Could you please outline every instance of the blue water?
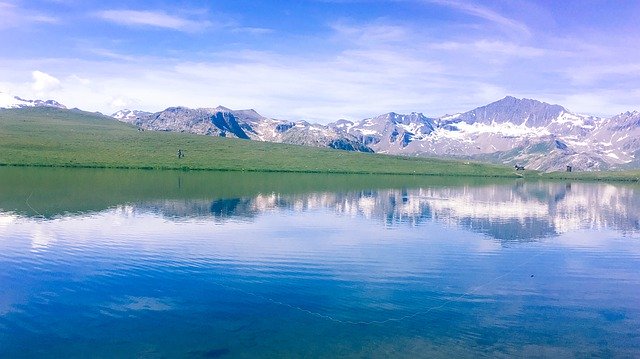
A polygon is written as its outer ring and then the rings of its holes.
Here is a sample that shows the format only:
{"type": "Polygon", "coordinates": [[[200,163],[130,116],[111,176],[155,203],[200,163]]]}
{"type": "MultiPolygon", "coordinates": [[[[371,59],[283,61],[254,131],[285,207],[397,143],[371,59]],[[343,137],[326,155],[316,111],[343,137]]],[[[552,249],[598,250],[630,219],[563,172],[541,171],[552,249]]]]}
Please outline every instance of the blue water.
{"type": "Polygon", "coordinates": [[[388,189],[288,194],[268,193],[239,198],[157,199],[122,204],[95,211],[39,216],[37,202],[31,201],[32,215],[4,207],[0,213],[0,357],[78,358],[95,357],[221,357],[533,357],[640,357],[640,190],[636,187],[595,184],[520,183],[516,184],[388,189]]]}

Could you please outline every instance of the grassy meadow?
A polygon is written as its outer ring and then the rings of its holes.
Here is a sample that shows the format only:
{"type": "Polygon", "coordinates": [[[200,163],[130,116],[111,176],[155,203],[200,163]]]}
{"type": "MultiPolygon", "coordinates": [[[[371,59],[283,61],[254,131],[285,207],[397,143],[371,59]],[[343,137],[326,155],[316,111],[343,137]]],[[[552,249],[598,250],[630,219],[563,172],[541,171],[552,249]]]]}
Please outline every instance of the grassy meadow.
{"type": "Polygon", "coordinates": [[[135,127],[102,115],[75,110],[63,110],[52,108],[28,108],[24,109],[0,109],[0,166],[22,166],[147,169],[200,170],[264,172],[371,174],[496,177],[513,178],[604,181],[640,181],[640,171],[566,172],[543,173],[532,171],[515,172],[511,167],[474,162],[398,156],[351,152],[330,149],[170,132],[140,131],[135,127]],[[183,150],[184,158],[177,158],[178,149],[183,150]]]}
{"type": "Polygon", "coordinates": [[[516,177],[521,176],[509,167],[468,162],[359,153],[320,148],[169,132],[140,131],[135,127],[104,116],[76,110],[63,110],[51,108],[32,108],[15,110],[0,110],[0,165],[68,167],[205,170],[239,171],[383,174],[443,175],[497,177],[516,177]],[[177,153],[180,148],[186,156],[179,159],[177,153]]]}

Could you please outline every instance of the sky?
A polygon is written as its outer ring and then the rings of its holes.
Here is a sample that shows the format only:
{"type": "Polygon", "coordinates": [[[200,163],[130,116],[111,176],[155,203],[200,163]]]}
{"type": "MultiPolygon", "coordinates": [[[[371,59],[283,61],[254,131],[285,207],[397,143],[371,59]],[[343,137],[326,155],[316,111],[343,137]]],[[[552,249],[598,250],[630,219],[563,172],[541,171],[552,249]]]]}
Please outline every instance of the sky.
{"type": "Polygon", "coordinates": [[[251,108],[268,117],[326,123],[340,119],[358,120],[393,111],[400,113],[420,112],[432,117],[470,110],[510,95],[562,105],[574,112],[605,117],[640,108],[640,0],[503,0],[481,1],[451,0],[398,0],[394,1],[338,0],[117,1],[101,0],[0,0],[0,91],[29,99],[54,99],[70,107],[109,114],[124,108],[157,112],[171,106],[251,108]]]}

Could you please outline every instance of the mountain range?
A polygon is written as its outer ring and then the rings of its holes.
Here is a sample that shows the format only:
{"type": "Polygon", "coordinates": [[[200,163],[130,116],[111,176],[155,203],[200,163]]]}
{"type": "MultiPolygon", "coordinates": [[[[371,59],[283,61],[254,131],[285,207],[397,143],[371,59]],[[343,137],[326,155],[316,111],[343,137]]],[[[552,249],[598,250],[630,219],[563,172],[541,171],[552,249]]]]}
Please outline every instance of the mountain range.
{"type": "MultiPolygon", "coordinates": [[[[640,111],[627,112],[608,118],[583,115],[572,112],[561,106],[530,99],[521,99],[508,96],[500,100],[462,113],[437,117],[427,117],[421,113],[399,114],[393,112],[357,121],[340,120],[326,125],[314,124],[304,121],[288,121],[265,117],[253,110],[232,110],[225,107],[205,108],[170,107],[162,111],[154,113],[136,110],[123,110],[110,115],[116,119],[146,130],[184,132],[213,136],[218,136],[357,151],[409,156],[454,158],[524,166],[528,169],[547,171],[564,171],[568,165],[575,170],[589,171],[640,168],[640,111]]],[[[17,108],[35,106],[65,107],[56,101],[26,100],[0,93],[0,107],[17,108]]]]}
{"type": "Polygon", "coordinates": [[[206,135],[234,137],[247,139],[399,155],[456,158],[524,166],[529,169],[548,171],[564,171],[568,165],[577,170],[602,170],[636,168],[640,167],[640,115],[638,111],[628,112],[609,118],[603,118],[576,114],[559,105],[554,105],[530,99],[522,99],[508,96],[500,100],[466,112],[438,117],[427,117],[421,113],[399,114],[393,112],[357,121],[340,120],[326,125],[312,124],[305,121],[292,122],[264,117],[253,110],[234,111],[224,107],[193,109],[182,107],[172,107],[158,113],[124,110],[111,115],[117,119],[149,130],[190,132],[206,135]]]}

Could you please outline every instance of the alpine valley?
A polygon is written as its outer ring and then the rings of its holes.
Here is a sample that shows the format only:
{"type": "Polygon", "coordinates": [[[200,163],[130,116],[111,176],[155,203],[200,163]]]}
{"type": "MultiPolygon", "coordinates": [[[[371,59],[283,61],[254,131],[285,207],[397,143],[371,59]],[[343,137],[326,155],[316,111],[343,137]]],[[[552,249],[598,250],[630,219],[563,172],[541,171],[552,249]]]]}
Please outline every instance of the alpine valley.
{"type": "MultiPolygon", "coordinates": [[[[293,122],[265,117],[253,110],[233,110],[223,107],[193,109],[184,107],[171,107],[156,113],[134,110],[122,110],[111,115],[114,119],[135,125],[145,130],[181,132],[272,142],[397,155],[461,159],[524,166],[528,169],[544,171],[563,171],[570,165],[574,170],[587,171],[630,169],[640,168],[640,111],[626,112],[607,119],[574,113],[559,105],[553,105],[535,100],[508,96],[500,100],[466,112],[438,117],[427,117],[421,113],[399,114],[393,112],[357,121],[340,120],[324,125],[300,121],[293,122]]],[[[65,107],[56,101],[28,100],[0,93],[0,108],[18,108],[38,106],[65,107]]]]}

